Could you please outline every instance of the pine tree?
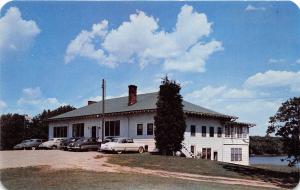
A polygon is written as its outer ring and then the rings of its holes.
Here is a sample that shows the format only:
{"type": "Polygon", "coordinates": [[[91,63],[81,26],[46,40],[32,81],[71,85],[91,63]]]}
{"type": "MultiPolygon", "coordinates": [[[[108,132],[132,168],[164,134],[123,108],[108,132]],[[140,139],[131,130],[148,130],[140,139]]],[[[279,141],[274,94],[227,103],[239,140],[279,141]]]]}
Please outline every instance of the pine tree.
{"type": "Polygon", "coordinates": [[[160,89],[158,97],[156,113],[155,120],[155,136],[156,146],[161,154],[168,155],[174,155],[175,152],[181,150],[182,146],[181,144],[184,139],[184,133],[186,128],[185,117],[183,110],[182,97],[180,93],[181,86],[174,81],[169,80],[167,76],[163,80],[161,86],[160,84],[160,89]]]}

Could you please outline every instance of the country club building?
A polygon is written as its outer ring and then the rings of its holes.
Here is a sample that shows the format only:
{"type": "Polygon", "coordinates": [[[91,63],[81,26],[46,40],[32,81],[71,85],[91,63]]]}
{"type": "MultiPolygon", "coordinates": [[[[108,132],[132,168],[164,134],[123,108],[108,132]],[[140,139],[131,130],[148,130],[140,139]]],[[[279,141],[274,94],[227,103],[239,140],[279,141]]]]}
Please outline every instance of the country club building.
{"type": "MultiPolygon", "coordinates": [[[[182,151],[187,157],[199,155],[203,158],[225,162],[247,165],[249,164],[249,129],[253,124],[238,122],[236,121],[237,117],[219,113],[185,101],[183,101],[184,109],[186,116],[186,130],[184,136],[183,147],[182,151]]],[[[150,93],[137,95],[137,87],[133,85],[129,85],[129,95],[125,97],[114,98],[105,100],[104,129],[104,136],[128,137],[132,138],[137,142],[144,143],[149,152],[155,151],[154,130],[154,118],[156,111],[156,105],[158,93],[150,93]]],[[[49,138],[62,137],[102,137],[102,102],[88,101],[88,105],[78,109],[53,117],[49,119],[49,138]]]]}

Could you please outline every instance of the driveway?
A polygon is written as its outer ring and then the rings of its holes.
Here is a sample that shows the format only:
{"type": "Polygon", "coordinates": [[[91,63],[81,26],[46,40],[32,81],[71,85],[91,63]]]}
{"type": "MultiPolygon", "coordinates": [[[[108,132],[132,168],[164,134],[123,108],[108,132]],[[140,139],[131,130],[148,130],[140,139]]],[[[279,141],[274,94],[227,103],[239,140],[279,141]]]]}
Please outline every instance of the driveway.
{"type": "Polygon", "coordinates": [[[96,152],[73,152],[57,150],[17,150],[13,151],[0,151],[0,169],[11,168],[23,167],[34,166],[43,166],[47,165],[54,169],[82,169],[100,171],[106,171],[108,172],[112,170],[108,167],[102,167],[108,157],[102,153],[96,152]]]}

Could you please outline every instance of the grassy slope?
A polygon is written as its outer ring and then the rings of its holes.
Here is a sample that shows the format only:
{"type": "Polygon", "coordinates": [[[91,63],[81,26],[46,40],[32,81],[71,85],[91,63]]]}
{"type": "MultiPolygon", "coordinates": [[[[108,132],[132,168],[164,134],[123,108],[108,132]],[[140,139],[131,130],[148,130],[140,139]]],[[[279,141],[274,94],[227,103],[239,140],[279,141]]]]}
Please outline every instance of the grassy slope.
{"type": "Polygon", "coordinates": [[[268,166],[264,165],[258,166],[244,166],[231,164],[199,159],[190,159],[178,157],[168,157],[156,155],[142,154],[125,154],[123,155],[114,155],[110,157],[109,162],[116,164],[129,166],[136,167],[142,167],[152,169],[156,169],[179,172],[198,174],[207,175],[220,176],[249,179],[257,179],[262,180],[268,182],[275,182],[280,185],[284,187],[291,187],[295,186],[299,181],[299,174],[297,173],[297,169],[284,166],[268,166]]]}
{"type": "MultiPolygon", "coordinates": [[[[21,189],[26,189],[30,190],[41,189],[64,189],[69,190],[80,189],[120,189],[124,190],[129,189],[137,189],[141,190],[148,189],[183,189],[188,190],[195,189],[208,190],[213,189],[228,190],[232,190],[232,186],[220,184],[216,184],[200,182],[196,182],[171,178],[163,178],[150,175],[146,175],[115,173],[104,173],[80,170],[67,170],[51,171],[35,167],[29,167],[25,168],[7,169],[1,171],[1,182],[8,190],[21,189]]],[[[256,190],[257,188],[242,186],[234,186],[234,190],[256,190]]]]}

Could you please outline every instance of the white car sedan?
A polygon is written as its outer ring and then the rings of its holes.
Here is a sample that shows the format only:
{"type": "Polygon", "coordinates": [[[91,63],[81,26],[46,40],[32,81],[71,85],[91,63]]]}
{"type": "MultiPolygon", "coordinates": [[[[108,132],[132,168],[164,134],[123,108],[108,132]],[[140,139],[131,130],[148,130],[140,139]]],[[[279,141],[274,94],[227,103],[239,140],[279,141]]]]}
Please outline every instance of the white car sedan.
{"type": "Polygon", "coordinates": [[[136,152],[143,153],[145,149],[145,145],[144,144],[136,143],[130,138],[115,138],[110,142],[108,142],[104,144],[102,144],[100,149],[101,151],[105,151],[116,152],[120,154],[123,152],[136,152]]]}
{"type": "Polygon", "coordinates": [[[66,138],[50,138],[52,139],[48,139],[50,140],[43,143],[38,146],[39,149],[58,149],[60,147],[60,143],[66,138]]]}

